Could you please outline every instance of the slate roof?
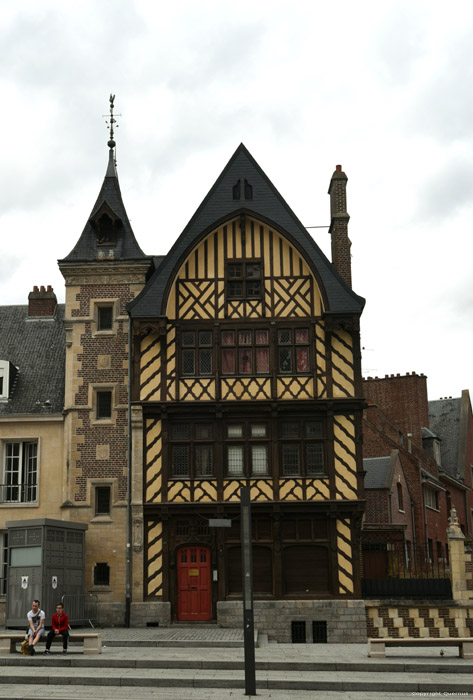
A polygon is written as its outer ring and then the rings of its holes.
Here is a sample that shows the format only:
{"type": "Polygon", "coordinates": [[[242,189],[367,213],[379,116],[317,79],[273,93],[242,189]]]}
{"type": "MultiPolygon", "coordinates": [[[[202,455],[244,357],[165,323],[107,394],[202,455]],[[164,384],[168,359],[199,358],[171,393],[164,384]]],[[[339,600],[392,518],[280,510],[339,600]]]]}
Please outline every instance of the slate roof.
{"type": "Polygon", "coordinates": [[[240,145],[213,186],[160,266],[141,293],[128,307],[132,317],[143,318],[164,315],[164,297],[167,284],[178,263],[196,243],[204,233],[210,232],[213,227],[222,221],[243,212],[259,217],[271,224],[277,229],[281,228],[290,235],[299,249],[307,254],[313,265],[313,270],[319,281],[324,298],[326,311],[337,313],[361,313],[364,305],[364,299],[354,293],[336,272],[334,268],[282,197],[243,144],[240,145]],[[233,200],[233,187],[239,181],[247,180],[253,188],[253,196],[251,200],[233,200]]]}
{"type": "Polygon", "coordinates": [[[115,215],[121,220],[122,226],[118,230],[116,245],[110,246],[114,253],[114,260],[134,260],[147,258],[136,241],[123,201],[120,189],[118,177],[114,161],[114,152],[110,148],[108,166],[102,187],[91,214],[79,239],[72,251],[63,259],[58,262],[63,263],[89,261],[98,261],[100,253],[108,252],[108,246],[97,246],[96,233],[90,221],[103,204],[108,205],[115,215]]]}
{"type": "Polygon", "coordinates": [[[384,456],[386,457],[369,458],[363,459],[363,467],[366,472],[364,484],[366,489],[390,489],[391,487],[393,475],[393,465],[391,456],[384,456]]]}
{"type": "Polygon", "coordinates": [[[10,400],[6,402],[0,401],[0,415],[62,413],[64,406],[65,353],[64,304],[57,305],[54,319],[28,318],[28,306],[0,306],[0,359],[9,361],[19,369],[10,400]],[[46,401],[50,401],[50,408],[43,406],[46,401]]]}
{"type": "Polygon", "coordinates": [[[443,399],[428,402],[429,416],[429,423],[430,427],[441,439],[440,451],[441,451],[441,469],[457,479],[458,471],[458,452],[460,441],[461,398],[454,398],[452,399],[443,399]]]}

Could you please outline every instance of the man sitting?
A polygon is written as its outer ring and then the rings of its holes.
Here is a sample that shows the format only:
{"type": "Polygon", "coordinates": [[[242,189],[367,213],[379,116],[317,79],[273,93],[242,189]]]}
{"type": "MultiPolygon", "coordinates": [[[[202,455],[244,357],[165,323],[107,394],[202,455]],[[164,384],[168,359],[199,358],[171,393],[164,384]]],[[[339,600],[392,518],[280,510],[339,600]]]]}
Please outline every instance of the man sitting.
{"type": "Polygon", "coordinates": [[[56,606],[56,612],[52,617],[52,627],[47,636],[45,653],[49,655],[52,642],[56,635],[62,635],[63,649],[63,653],[67,653],[68,640],[69,636],[69,623],[68,616],[64,611],[62,603],[58,603],[56,606]]]}
{"type": "Polygon", "coordinates": [[[35,599],[32,603],[32,609],[27,613],[27,617],[29,628],[27,631],[28,635],[28,650],[32,656],[35,652],[35,646],[44,634],[44,625],[45,615],[44,611],[40,610],[40,605],[39,601],[35,599]]]}

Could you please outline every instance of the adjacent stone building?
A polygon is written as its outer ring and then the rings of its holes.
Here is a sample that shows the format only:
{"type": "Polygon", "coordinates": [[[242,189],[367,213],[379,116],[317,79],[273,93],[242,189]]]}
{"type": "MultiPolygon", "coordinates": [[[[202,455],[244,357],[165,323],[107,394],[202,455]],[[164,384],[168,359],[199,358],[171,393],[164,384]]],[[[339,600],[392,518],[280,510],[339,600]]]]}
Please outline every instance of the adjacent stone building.
{"type": "Polygon", "coordinates": [[[0,624],[4,617],[4,604],[7,591],[8,542],[7,521],[45,518],[61,518],[61,506],[65,494],[64,447],[64,323],[64,305],[57,304],[56,296],[51,288],[35,287],[29,295],[28,305],[0,306],[0,454],[2,473],[0,488],[0,624]]]}

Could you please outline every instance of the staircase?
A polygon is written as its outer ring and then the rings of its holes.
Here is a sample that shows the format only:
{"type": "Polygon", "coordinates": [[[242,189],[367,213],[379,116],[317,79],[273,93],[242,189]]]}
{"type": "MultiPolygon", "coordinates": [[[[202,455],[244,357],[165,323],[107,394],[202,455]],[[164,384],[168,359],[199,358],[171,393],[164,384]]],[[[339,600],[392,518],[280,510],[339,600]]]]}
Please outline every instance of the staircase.
{"type": "MultiPolygon", "coordinates": [[[[168,629],[124,630],[103,630],[103,654],[95,656],[83,656],[81,646],[71,646],[68,655],[62,655],[61,644],[53,645],[51,655],[43,655],[41,646],[34,658],[13,654],[0,657],[0,698],[74,700],[85,698],[123,700],[189,698],[202,700],[245,697],[244,651],[242,630],[226,630],[215,627],[197,628],[172,627],[168,629]]],[[[351,698],[409,697],[413,694],[446,694],[450,697],[464,697],[473,688],[473,668],[471,662],[458,658],[456,648],[439,649],[395,651],[385,660],[367,658],[367,645],[279,644],[269,642],[264,635],[257,635],[256,662],[256,683],[258,696],[275,700],[299,698],[335,698],[349,692],[351,698]]]]}

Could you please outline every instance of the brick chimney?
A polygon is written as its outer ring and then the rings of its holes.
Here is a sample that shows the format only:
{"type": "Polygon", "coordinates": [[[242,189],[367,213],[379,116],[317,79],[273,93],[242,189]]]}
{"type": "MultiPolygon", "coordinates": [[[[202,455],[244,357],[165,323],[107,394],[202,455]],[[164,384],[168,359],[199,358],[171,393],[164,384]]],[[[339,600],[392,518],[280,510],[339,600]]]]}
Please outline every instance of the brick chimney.
{"type": "Polygon", "coordinates": [[[328,192],[330,196],[331,222],[329,232],[331,235],[332,257],[332,262],[337,272],[351,289],[352,284],[351,277],[351,242],[348,236],[348,222],[350,217],[347,212],[346,197],[346,184],[348,179],[346,175],[342,170],[341,165],[337,165],[335,171],[332,176],[328,192]]]}
{"type": "Polygon", "coordinates": [[[57,303],[57,299],[52,287],[48,284],[47,288],[35,286],[33,287],[33,291],[28,294],[28,317],[53,317],[57,303]]]}

